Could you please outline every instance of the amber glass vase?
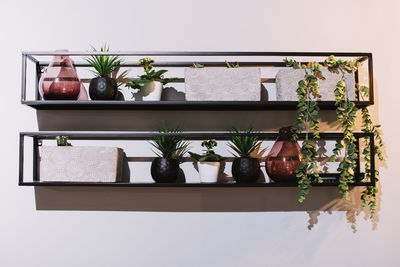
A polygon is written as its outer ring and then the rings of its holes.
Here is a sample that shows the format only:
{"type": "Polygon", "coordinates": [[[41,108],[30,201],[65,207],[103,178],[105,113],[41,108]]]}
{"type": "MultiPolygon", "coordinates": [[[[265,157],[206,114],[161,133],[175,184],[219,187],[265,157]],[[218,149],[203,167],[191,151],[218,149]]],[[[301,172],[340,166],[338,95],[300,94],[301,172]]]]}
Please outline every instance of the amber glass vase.
{"type": "Polygon", "coordinates": [[[279,130],[279,134],[277,139],[268,155],[266,159],[266,171],[270,179],[276,182],[297,182],[296,174],[295,172],[298,166],[302,159],[302,156],[300,151],[300,147],[297,141],[293,141],[292,138],[293,131],[291,127],[284,127],[279,130]]]}
{"type": "Polygon", "coordinates": [[[80,94],[81,88],[81,83],[78,76],[75,68],[72,61],[69,56],[63,55],[56,55],[53,59],[46,70],[41,77],[39,84],[40,92],[43,99],[48,100],[76,100],[80,94]]]}

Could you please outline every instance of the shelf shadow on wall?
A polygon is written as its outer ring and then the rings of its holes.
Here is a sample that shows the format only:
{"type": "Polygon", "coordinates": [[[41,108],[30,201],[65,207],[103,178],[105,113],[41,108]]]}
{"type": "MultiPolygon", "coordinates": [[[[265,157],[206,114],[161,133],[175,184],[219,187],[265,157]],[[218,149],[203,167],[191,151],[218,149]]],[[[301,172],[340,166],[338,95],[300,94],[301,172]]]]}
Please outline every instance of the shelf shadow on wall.
{"type": "MultiPolygon", "coordinates": [[[[224,131],[229,130],[234,126],[241,128],[245,128],[252,124],[256,130],[269,131],[275,131],[282,127],[295,123],[297,116],[297,111],[233,111],[173,110],[65,110],[37,110],[37,117],[39,130],[44,131],[153,131],[165,121],[168,125],[180,125],[185,131],[224,131]]],[[[321,130],[339,131],[335,111],[320,111],[321,115],[321,130]]]]}
{"type": "Polygon", "coordinates": [[[67,187],[47,186],[45,187],[35,187],[36,203],[37,210],[86,210],[109,211],[144,211],[167,212],[252,212],[275,211],[300,211],[325,210],[333,205],[339,210],[346,210],[346,206],[334,204],[340,197],[336,188],[312,188],[308,198],[303,204],[298,203],[298,188],[285,187],[279,188],[209,188],[205,187],[199,188],[151,188],[95,187],[71,186],[67,187]]]}
{"type": "MultiPolygon", "coordinates": [[[[311,188],[308,198],[302,203],[298,203],[298,188],[283,187],[279,188],[134,188],[112,187],[55,187],[35,187],[36,210],[93,211],[122,211],[145,212],[293,212],[306,211],[309,217],[307,229],[311,230],[318,222],[318,218],[322,212],[345,212],[346,219],[354,233],[357,231],[356,224],[357,217],[364,211],[364,220],[368,220],[370,213],[361,207],[360,195],[364,188],[360,187],[353,188],[350,192],[350,201],[344,201],[338,193],[337,188],[331,187],[311,188]]],[[[378,206],[376,215],[373,221],[373,230],[377,227],[379,219],[378,215],[380,207],[378,206]]]]}

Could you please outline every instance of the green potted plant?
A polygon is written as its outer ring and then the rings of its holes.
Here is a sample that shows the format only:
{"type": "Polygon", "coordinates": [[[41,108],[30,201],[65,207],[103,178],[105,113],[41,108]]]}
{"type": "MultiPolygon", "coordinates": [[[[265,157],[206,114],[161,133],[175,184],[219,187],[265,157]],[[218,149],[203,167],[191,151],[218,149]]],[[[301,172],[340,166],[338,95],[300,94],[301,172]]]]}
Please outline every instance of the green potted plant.
{"type": "Polygon", "coordinates": [[[183,136],[173,135],[182,132],[178,128],[174,129],[170,129],[165,123],[159,130],[160,135],[155,136],[150,143],[157,151],[154,151],[158,157],[152,161],[151,169],[151,173],[152,177],[155,182],[162,183],[175,182],[177,178],[179,171],[179,163],[184,155],[187,151],[189,143],[185,141],[183,136]]]}
{"type": "Polygon", "coordinates": [[[126,84],[129,87],[135,89],[140,89],[143,96],[143,101],[160,101],[162,93],[163,86],[178,79],[176,78],[165,78],[164,75],[168,70],[160,70],[156,71],[153,66],[154,60],[150,58],[141,58],[138,63],[141,66],[143,66],[145,74],[139,76],[138,79],[134,79],[126,84]]]}
{"type": "Polygon", "coordinates": [[[224,161],[226,158],[219,155],[214,152],[213,148],[217,146],[217,142],[214,140],[206,140],[201,143],[201,146],[206,148],[203,154],[197,154],[189,151],[190,156],[196,161],[198,162],[198,169],[201,183],[215,183],[218,179],[218,175],[220,167],[220,162],[224,161]]]}
{"type": "Polygon", "coordinates": [[[228,145],[236,154],[237,152],[238,157],[234,159],[232,166],[232,175],[234,179],[237,183],[248,183],[255,182],[259,177],[261,172],[259,160],[250,156],[252,152],[259,147],[262,142],[257,136],[250,134],[254,133],[252,127],[248,127],[245,131],[241,131],[240,129],[236,128],[233,129],[233,133],[238,134],[230,138],[230,142],[228,145]]]}
{"type": "MultiPolygon", "coordinates": [[[[94,55],[84,59],[94,68],[93,74],[94,73],[96,77],[91,80],[89,87],[89,95],[92,100],[115,100],[117,96],[118,92],[118,88],[117,81],[111,77],[111,74],[118,71],[120,67],[122,61],[119,56],[99,55],[94,55]]],[[[100,50],[100,52],[109,52],[109,47],[105,44],[100,50]]],[[[93,46],[93,51],[97,51],[93,46]]]]}

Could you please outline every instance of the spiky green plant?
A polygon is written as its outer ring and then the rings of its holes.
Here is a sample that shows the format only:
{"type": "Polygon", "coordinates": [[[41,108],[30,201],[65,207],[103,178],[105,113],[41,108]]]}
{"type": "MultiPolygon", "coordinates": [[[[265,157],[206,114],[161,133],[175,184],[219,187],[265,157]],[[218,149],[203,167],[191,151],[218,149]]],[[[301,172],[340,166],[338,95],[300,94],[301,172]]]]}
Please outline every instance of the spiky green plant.
{"type": "MultiPolygon", "coordinates": [[[[110,77],[111,74],[118,71],[122,62],[122,60],[119,56],[99,55],[95,55],[85,58],[85,60],[96,70],[92,71],[97,77],[110,77]]],[[[103,47],[100,48],[100,52],[109,52],[109,46],[106,45],[108,44],[104,44],[103,47]]],[[[92,45],[93,52],[97,52],[96,47],[95,49],[92,45]]]]}
{"type": "Polygon", "coordinates": [[[239,155],[237,156],[244,157],[249,157],[252,152],[262,143],[257,136],[251,135],[243,135],[246,134],[250,134],[254,133],[253,129],[254,128],[250,127],[243,131],[242,131],[238,128],[233,128],[232,134],[233,133],[240,134],[242,135],[236,135],[232,137],[231,136],[230,143],[227,145],[239,155]]]}
{"type": "Polygon", "coordinates": [[[201,162],[220,162],[225,160],[226,158],[219,155],[214,152],[213,147],[217,147],[217,142],[213,139],[209,139],[211,140],[204,140],[201,144],[201,146],[207,148],[205,149],[203,154],[199,154],[191,152],[189,152],[190,156],[195,160],[201,162]]]}
{"type": "Polygon", "coordinates": [[[159,128],[158,132],[164,134],[168,135],[156,135],[150,143],[158,151],[154,151],[158,156],[171,159],[176,159],[180,160],[183,156],[188,150],[189,143],[181,136],[173,135],[182,132],[179,128],[169,128],[167,124],[165,124],[159,128]]]}

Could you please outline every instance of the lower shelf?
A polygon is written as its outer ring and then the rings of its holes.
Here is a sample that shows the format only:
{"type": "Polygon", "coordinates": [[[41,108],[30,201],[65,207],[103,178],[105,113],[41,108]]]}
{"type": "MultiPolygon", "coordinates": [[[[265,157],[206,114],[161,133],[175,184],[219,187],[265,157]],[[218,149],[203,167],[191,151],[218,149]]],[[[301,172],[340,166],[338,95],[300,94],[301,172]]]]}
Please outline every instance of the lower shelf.
{"type": "MultiPolygon", "coordinates": [[[[18,185],[25,186],[94,186],[117,187],[231,187],[229,188],[236,187],[297,187],[297,183],[233,183],[235,182],[229,183],[137,183],[117,182],[113,183],[107,182],[42,182],[37,181],[33,182],[22,182],[18,185]]],[[[338,181],[325,181],[322,183],[313,183],[312,186],[338,186],[338,181]]],[[[369,186],[373,184],[369,182],[355,182],[350,185],[353,186],[369,186]]]]}

